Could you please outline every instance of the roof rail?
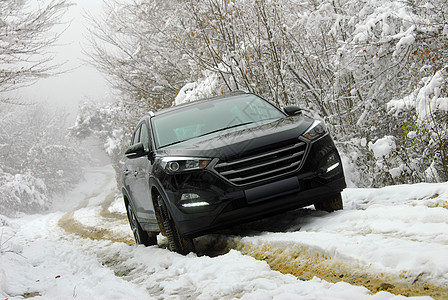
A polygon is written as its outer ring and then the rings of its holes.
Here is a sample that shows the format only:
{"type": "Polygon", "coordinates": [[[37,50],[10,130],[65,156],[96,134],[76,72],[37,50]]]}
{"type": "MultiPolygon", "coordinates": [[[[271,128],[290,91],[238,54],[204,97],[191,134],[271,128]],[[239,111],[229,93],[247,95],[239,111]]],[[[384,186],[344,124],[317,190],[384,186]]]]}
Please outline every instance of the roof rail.
{"type": "Polygon", "coordinates": [[[231,91],[230,94],[247,94],[247,92],[242,90],[233,90],[235,91],[231,91]]]}

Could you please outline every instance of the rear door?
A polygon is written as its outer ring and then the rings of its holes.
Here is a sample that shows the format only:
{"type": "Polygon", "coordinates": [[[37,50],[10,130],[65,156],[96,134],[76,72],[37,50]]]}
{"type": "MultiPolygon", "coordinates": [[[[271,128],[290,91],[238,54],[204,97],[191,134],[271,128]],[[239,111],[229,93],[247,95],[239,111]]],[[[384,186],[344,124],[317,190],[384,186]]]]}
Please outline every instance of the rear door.
{"type": "MultiPolygon", "coordinates": [[[[131,202],[135,202],[132,200],[134,199],[133,190],[135,185],[135,181],[136,177],[134,175],[136,171],[136,163],[135,159],[130,159],[125,157],[124,162],[125,165],[123,171],[123,183],[125,187],[129,194],[131,202]]],[[[131,142],[131,146],[132,146],[138,143],[140,138],[140,134],[141,128],[139,125],[134,132],[131,142]]]]}

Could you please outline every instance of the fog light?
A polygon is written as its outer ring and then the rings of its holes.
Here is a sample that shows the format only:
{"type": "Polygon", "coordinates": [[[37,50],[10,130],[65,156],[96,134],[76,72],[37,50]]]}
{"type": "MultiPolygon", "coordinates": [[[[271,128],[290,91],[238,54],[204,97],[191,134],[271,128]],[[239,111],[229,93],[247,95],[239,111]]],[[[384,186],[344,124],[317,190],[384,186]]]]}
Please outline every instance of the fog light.
{"type": "Polygon", "coordinates": [[[180,199],[182,207],[195,207],[206,206],[210,205],[208,202],[201,200],[199,195],[194,193],[185,193],[181,195],[181,199],[180,199]]]}
{"type": "Polygon", "coordinates": [[[335,154],[334,152],[327,156],[325,167],[326,165],[326,173],[330,172],[335,169],[340,165],[340,162],[336,153],[335,154]]]}

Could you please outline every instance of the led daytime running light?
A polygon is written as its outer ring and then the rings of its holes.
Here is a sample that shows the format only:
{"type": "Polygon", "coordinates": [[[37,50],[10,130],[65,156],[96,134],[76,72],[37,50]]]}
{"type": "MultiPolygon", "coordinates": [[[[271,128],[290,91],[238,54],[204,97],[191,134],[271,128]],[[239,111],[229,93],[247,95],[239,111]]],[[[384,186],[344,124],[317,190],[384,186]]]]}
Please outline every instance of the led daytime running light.
{"type": "Polygon", "coordinates": [[[207,202],[205,201],[201,201],[199,202],[194,202],[184,203],[183,202],[182,207],[188,208],[193,207],[198,207],[211,205],[207,202]]]}
{"type": "Polygon", "coordinates": [[[337,163],[336,163],[332,165],[326,169],[326,173],[330,172],[338,167],[340,164],[338,161],[337,163]]]}

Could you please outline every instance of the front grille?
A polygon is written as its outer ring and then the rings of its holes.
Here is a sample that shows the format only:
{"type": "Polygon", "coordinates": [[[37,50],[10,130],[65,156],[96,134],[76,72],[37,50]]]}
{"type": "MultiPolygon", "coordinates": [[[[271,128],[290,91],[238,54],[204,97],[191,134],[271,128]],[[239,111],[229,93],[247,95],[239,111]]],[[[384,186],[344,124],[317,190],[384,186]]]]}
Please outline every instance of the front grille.
{"type": "Polygon", "coordinates": [[[219,174],[235,185],[246,185],[277,177],[297,171],[301,167],[304,156],[306,152],[306,148],[307,144],[296,139],[292,141],[288,141],[282,145],[276,144],[268,149],[264,148],[233,160],[225,161],[221,161],[213,167],[219,174]]]}

